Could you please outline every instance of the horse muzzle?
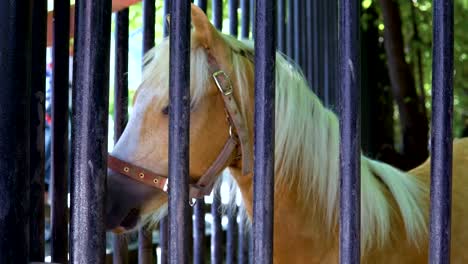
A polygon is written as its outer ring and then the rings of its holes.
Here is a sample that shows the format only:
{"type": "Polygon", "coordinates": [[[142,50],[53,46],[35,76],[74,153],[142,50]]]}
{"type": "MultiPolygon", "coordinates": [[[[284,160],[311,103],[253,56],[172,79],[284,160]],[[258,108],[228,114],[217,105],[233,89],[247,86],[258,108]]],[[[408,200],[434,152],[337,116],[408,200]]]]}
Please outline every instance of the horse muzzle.
{"type": "Polygon", "coordinates": [[[131,179],[123,175],[116,173],[111,170],[108,170],[106,205],[106,226],[107,230],[112,230],[117,233],[120,233],[132,230],[138,225],[140,219],[141,209],[144,205],[159,193],[154,189],[131,179]]]}

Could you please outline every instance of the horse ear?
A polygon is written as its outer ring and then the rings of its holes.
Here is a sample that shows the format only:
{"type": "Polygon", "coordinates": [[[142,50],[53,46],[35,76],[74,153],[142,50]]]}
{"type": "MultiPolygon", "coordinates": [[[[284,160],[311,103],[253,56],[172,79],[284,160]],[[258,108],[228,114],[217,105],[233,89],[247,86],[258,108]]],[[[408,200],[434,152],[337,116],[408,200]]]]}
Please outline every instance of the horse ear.
{"type": "Polygon", "coordinates": [[[216,31],[212,25],[204,12],[199,7],[194,4],[191,4],[191,15],[192,23],[194,30],[194,34],[199,43],[206,48],[210,48],[213,44],[214,39],[216,35],[216,31]]]}

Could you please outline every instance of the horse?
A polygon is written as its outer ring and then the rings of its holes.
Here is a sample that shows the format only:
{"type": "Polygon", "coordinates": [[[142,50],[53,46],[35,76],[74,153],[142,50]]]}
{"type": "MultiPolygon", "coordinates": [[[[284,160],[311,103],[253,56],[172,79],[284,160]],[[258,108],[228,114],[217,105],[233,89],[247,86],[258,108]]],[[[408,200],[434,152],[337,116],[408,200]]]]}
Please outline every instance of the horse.
{"type": "MultiPolygon", "coordinates": [[[[311,90],[301,71],[282,54],[276,53],[275,142],[275,173],[273,263],[339,263],[339,122],[334,112],[326,108],[311,90]]],[[[251,168],[253,161],[254,68],[252,43],[238,40],[217,31],[200,8],[192,5],[191,12],[192,24],[190,58],[190,159],[189,163],[190,197],[201,197],[210,191],[220,170],[228,169],[240,192],[248,218],[252,218],[253,196],[253,174],[251,168]]],[[[109,166],[106,220],[108,229],[118,232],[128,232],[147,222],[157,222],[167,211],[168,134],[169,92],[169,41],[165,39],[146,55],[143,79],[135,95],[133,110],[125,130],[109,156],[109,166]]],[[[428,263],[430,159],[407,173],[386,164],[360,155],[361,181],[361,263],[428,263]]],[[[468,139],[455,139],[453,149],[452,237],[451,258],[453,263],[468,263],[468,253],[464,248],[468,241],[468,205],[468,175],[466,165],[468,161],[468,139]]]]}

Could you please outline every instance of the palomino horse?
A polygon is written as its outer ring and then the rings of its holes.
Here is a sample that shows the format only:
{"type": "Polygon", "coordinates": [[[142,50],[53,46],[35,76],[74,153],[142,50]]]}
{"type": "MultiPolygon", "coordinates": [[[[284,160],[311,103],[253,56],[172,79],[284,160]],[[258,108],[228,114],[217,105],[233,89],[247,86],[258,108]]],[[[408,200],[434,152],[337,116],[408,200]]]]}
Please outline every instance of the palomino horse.
{"type": "MultiPolygon", "coordinates": [[[[276,54],[275,200],[274,223],[274,263],[338,263],[339,233],[338,222],[339,180],[339,123],[335,114],[324,107],[310,89],[301,73],[280,54],[276,54]]],[[[216,31],[202,11],[192,5],[191,84],[190,166],[191,197],[199,197],[209,192],[216,177],[222,169],[228,168],[240,190],[248,217],[252,216],[253,175],[251,171],[254,103],[254,72],[251,46],[216,31]]],[[[132,115],[124,132],[109,158],[107,217],[109,229],[130,230],[147,219],[155,221],[166,212],[167,196],[164,192],[168,167],[168,86],[169,44],[166,40],[148,54],[142,83],[137,92],[132,115]]],[[[428,263],[428,225],[430,166],[429,160],[406,174],[386,164],[361,156],[361,238],[363,263],[428,263]]],[[[468,174],[466,167],[468,160],[468,138],[454,141],[452,237],[452,261],[456,263],[468,263],[468,252],[464,249],[468,242],[468,190],[468,174]]]]}

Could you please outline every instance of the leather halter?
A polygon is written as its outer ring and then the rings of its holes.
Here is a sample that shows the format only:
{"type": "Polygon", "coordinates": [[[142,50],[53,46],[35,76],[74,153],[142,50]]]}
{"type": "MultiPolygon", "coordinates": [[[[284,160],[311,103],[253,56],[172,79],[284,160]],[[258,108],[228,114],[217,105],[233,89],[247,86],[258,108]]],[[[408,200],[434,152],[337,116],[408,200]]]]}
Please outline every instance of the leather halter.
{"type": "MultiPolygon", "coordinates": [[[[221,68],[214,57],[208,53],[208,62],[213,79],[223,99],[225,106],[226,118],[229,124],[229,137],[219,155],[213,163],[196,183],[190,184],[189,191],[190,204],[193,205],[195,200],[210,194],[218,177],[223,169],[228,166],[240,156],[242,159],[242,171],[243,175],[249,174],[252,170],[251,157],[251,146],[249,140],[247,128],[238,106],[233,95],[233,89],[231,81],[229,77],[221,68]],[[241,155],[238,154],[238,148],[239,144],[241,149],[241,155]]],[[[129,177],[139,182],[162,191],[168,194],[168,177],[164,175],[158,174],[144,168],[122,160],[109,154],[108,157],[108,168],[118,173],[129,177]]]]}

